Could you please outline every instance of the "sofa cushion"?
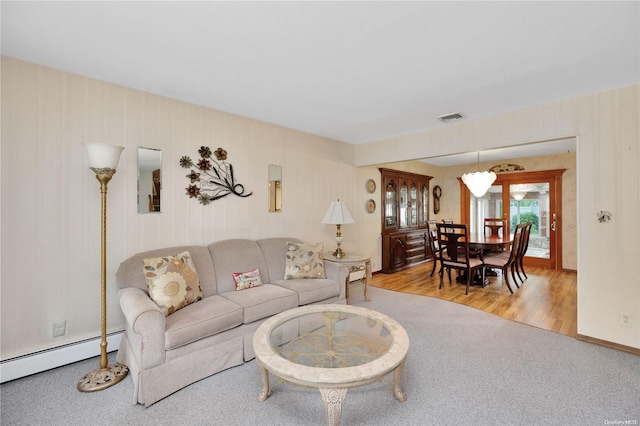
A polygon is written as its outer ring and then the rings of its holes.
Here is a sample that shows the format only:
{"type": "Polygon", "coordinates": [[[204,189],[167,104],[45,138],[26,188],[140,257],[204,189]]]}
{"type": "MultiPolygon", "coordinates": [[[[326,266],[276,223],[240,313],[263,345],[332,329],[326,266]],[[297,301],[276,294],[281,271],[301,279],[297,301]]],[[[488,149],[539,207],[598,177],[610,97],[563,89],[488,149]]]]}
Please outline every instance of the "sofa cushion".
{"type": "Polygon", "coordinates": [[[232,291],[220,295],[243,307],[244,315],[244,323],[247,324],[276,314],[298,306],[298,294],[294,291],[282,287],[269,284],[242,291],[232,291]]]}
{"type": "Polygon", "coordinates": [[[313,303],[339,296],[340,292],[340,286],[336,281],[329,279],[294,279],[290,280],[277,280],[272,282],[272,284],[286,288],[298,292],[298,305],[304,305],[313,303]]]}
{"type": "Polygon", "coordinates": [[[273,237],[259,240],[257,242],[265,258],[268,268],[268,274],[271,281],[283,279],[285,272],[285,268],[287,248],[287,242],[295,242],[302,243],[300,239],[292,238],[273,237]]]}
{"type": "Polygon", "coordinates": [[[208,246],[211,258],[213,262],[217,285],[219,295],[228,292],[235,291],[235,282],[232,273],[259,269],[262,283],[269,283],[268,268],[264,257],[259,247],[255,241],[244,239],[232,239],[213,243],[208,246]]]}
{"type": "Polygon", "coordinates": [[[171,256],[148,258],[144,258],[144,274],[151,298],[163,312],[165,316],[171,315],[176,311],[202,298],[202,293],[198,276],[189,253],[185,252],[171,256]]]}
{"type": "MultiPolygon", "coordinates": [[[[325,278],[325,274],[323,252],[323,243],[309,244],[293,242],[287,242],[287,249],[284,279],[311,278],[325,278]]],[[[272,277],[275,280],[280,278],[272,277]]]]}
{"type": "Polygon", "coordinates": [[[181,246],[158,249],[138,253],[133,255],[121,263],[116,273],[116,282],[120,288],[131,287],[136,287],[148,294],[148,288],[142,267],[143,263],[143,259],[148,258],[169,256],[188,251],[198,274],[201,288],[203,293],[203,298],[217,293],[215,277],[211,256],[206,246],[189,245],[191,246],[181,246]]]}
{"type": "Polygon", "coordinates": [[[203,299],[184,308],[167,317],[166,321],[165,342],[165,349],[170,350],[222,332],[241,325],[243,321],[243,310],[241,306],[221,296],[214,295],[203,299]]]}
{"type": "Polygon", "coordinates": [[[233,276],[236,286],[236,291],[243,290],[263,285],[260,276],[259,270],[255,268],[255,270],[247,272],[241,273],[234,273],[233,276]]]}

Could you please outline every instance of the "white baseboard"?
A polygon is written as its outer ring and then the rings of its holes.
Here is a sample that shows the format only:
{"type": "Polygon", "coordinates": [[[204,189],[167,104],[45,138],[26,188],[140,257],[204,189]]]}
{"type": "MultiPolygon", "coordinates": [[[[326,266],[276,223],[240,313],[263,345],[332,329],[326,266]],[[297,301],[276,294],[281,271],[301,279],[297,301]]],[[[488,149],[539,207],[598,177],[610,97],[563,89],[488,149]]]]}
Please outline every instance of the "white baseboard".
{"type": "MultiPolygon", "coordinates": [[[[37,373],[100,355],[100,346],[101,338],[97,338],[69,344],[44,351],[7,360],[0,363],[0,383],[6,382],[37,373]]],[[[122,331],[107,335],[107,347],[116,350],[119,346],[123,333],[122,331]]]]}

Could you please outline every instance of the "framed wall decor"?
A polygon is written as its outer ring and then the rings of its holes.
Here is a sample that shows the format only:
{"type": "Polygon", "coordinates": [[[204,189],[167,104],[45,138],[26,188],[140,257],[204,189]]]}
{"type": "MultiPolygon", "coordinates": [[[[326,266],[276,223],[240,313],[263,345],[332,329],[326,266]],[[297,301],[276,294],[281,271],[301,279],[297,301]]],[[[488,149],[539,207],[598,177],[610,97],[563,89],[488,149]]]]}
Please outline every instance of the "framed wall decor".
{"type": "Polygon", "coordinates": [[[373,199],[369,199],[366,203],[366,209],[368,213],[374,213],[376,208],[376,204],[374,200],[373,199]]]}
{"type": "Polygon", "coordinates": [[[376,189],[376,184],[374,180],[373,179],[369,179],[366,183],[366,188],[369,193],[374,193],[376,189]]]}

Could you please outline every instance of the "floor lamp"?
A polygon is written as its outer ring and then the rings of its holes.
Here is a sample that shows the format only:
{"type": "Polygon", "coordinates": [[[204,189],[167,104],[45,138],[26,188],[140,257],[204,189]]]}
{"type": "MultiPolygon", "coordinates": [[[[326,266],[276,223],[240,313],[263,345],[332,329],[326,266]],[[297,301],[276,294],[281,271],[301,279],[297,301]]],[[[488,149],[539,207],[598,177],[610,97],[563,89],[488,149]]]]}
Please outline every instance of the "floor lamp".
{"type": "Polygon", "coordinates": [[[99,143],[89,143],[85,145],[89,158],[90,168],[96,175],[101,187],[102,203],[101,228],[102,232],[101,237],[101,346],[100,368],[87,373],[77,384],[78,390],[84,392],[103,390],[121,381],[128,374],[128,367],[121,364],[108,365],[106,331],[106,218],[107,184],[115,173],[123,147],[99,143]]]}

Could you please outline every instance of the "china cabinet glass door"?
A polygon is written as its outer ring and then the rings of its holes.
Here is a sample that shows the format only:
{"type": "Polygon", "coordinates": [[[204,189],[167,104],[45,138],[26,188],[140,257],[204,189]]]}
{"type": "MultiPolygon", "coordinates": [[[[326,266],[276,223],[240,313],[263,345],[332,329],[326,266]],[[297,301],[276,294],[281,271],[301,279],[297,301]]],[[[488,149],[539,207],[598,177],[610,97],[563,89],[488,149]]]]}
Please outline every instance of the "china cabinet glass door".
{"type": "Polygon", "coordinates": [[[429,191],[427,185],[423,183],[420,194],[421,195],[420,216],[420,225],[425,225],[428,219],[429,205],[428,198],[429,200],[429,191]]]}
{"type": "Polygon", "coordinates": [[[410,193],[409,210],[409,226],[417,226],[418,222],[418,199],[417,188],[415,183],[411,183],[410,193]]]}
{"type": "Polygon", "coordinates": [[[400,189],[400,228],[406,228],[408,224],[408,190],[407,183],[403,182],[400,189]]]}
{"type": "Polygon", "coordinates": [[[385,203],[384,207],[385,211],[385,227],[393,227],[397,226],[397,193],[396,184],[392,179],[387,184],[385,188],[385,203]]]}

